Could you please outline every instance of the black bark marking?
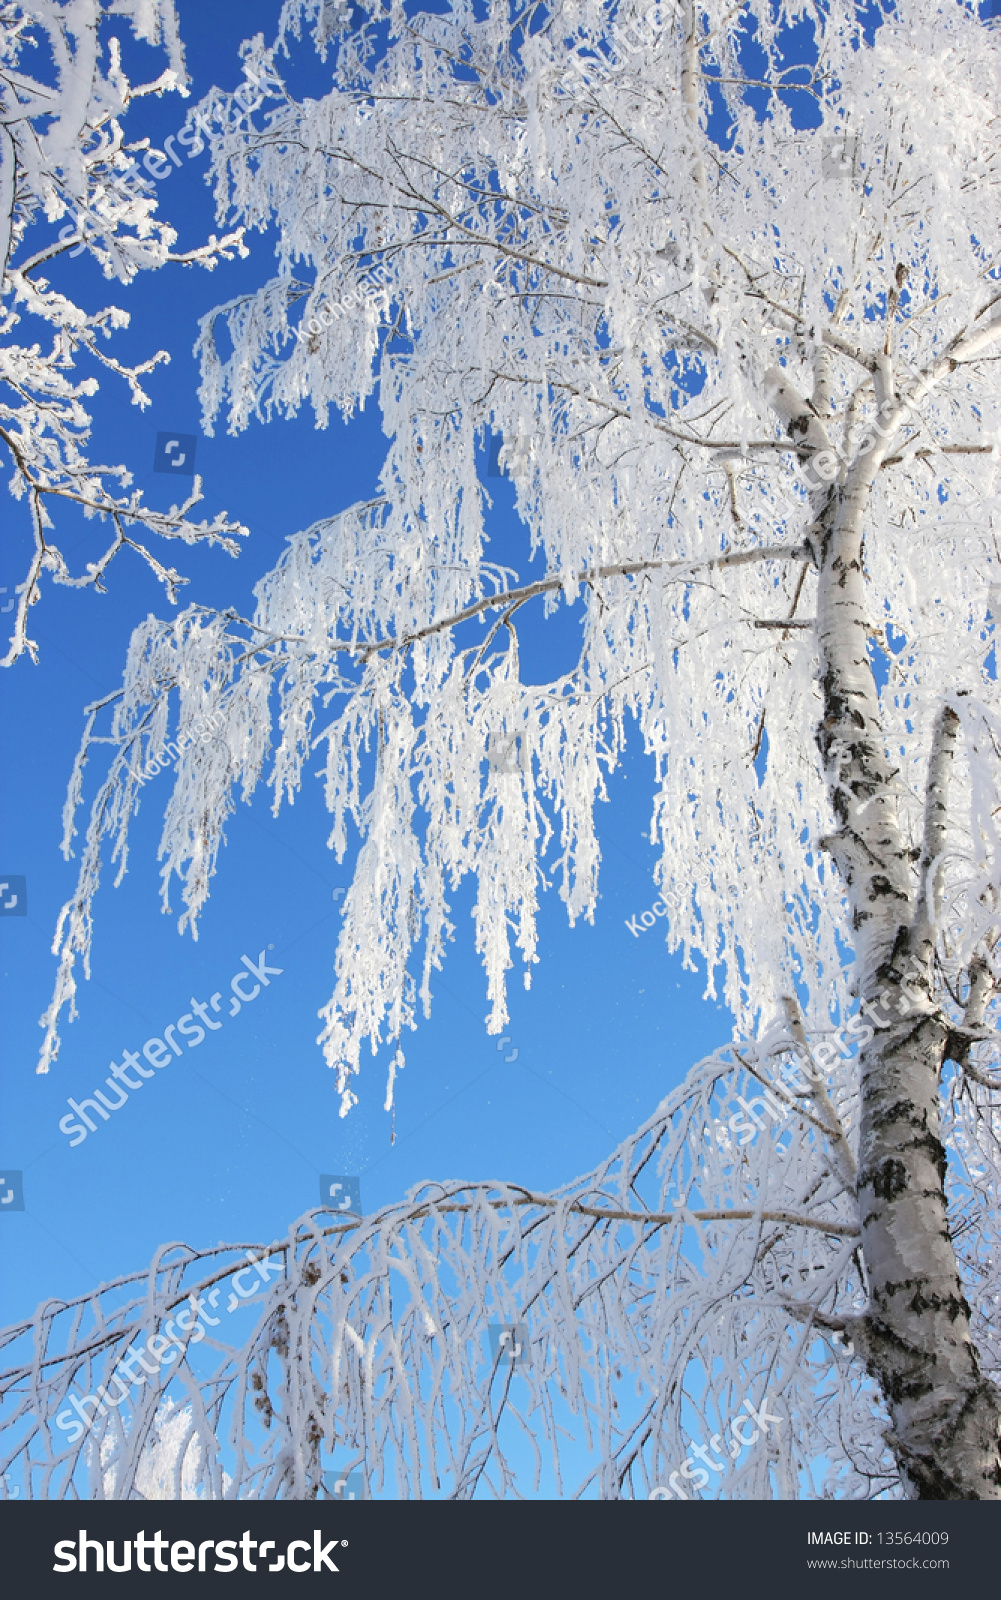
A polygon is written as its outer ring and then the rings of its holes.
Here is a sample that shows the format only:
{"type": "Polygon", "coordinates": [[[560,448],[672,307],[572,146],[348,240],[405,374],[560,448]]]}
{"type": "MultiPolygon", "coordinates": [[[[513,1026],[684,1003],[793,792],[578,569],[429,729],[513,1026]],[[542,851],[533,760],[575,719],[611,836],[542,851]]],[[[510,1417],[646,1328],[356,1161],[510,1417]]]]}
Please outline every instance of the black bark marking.
{"type": "Polygon", "coordinates": [[[877,1298],[880,1303],[893,1299],[900,1294],[908,1294],[912,1297],[907,1302],[908,1308],[918,1314],[926,1311],[944,1312],[952,1323],[959,1317],[970,1315],[970,1307],[963,1296],[950,1293],[942,1295],[930,1290],[925,1279],[907,1279],[900,1282],[888,1281],[880,1290],[877,1298]]]}
{"type": "Polygon", "coordinates": [[[868,898],[873,901],[878,898],[893,897],[906,903],[910,900],[905,892],[895,889],[890,880],[882,874],[875,874],[870,878],[868,898]]]}
{"type": "Polygon", "coordinates": [[[887,1158],[880,1163],[871,1180],[872,1187],[877,1197],[885,1201],[891,1201],[908,1187],[906,1166],[895,1158],[887,1158]]]}

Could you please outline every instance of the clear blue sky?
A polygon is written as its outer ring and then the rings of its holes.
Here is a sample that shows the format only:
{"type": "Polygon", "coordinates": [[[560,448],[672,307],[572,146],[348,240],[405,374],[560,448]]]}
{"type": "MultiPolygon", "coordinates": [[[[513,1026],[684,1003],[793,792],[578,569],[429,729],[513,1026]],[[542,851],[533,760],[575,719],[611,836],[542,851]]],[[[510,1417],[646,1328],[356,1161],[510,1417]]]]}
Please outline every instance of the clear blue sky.
{"type": "MultiPolygon", "coordinates": [[[[267,789],[234,816],[197,944],[160,913],[155,849],[171,779],[166,773],[146,786],[133,834],[128,876],[116,892],[108,875],[98,899],[92,982],[81,984],[78,1021],[65,1030],[62,1053],[48,1077],[35,1076],[40,1015],[52,992],[54,923],[77,872],[58,852],[61,808],[86,704],[118,686],[131,629],[149,613],[168,615],[168,601],[145,567],[126,554],[112,564],[106,596],[49,587],[31,619],[42,663],[20,662],[4,681],[1,872],[27,876],[28,917],[0,919],[4,1048],[0,1081],[0,1161],[24,1172],[26,1211],[0,1216],[0,1323],[28,1315],[44,1296],[70,1297],[146,1262],[161,1243],[272,1240],[317,1202],[320,1171],[360,1175],[366,1212],[396,1200],[423,1178],[505,1178],[544,1190],[587,1170],[650,1112],[697,1058],[729,1036],[728,1014],[701,998],[705,976],[684,973],[656,928],[634,938],[625,922],[654,901],[649,825],[653,769],[636,742],[601,811],[602,893],[596,926],[570,930],[555,891],[544,898],[532,993],[512,974],[510,1043],[500,1051],[485,1031],[485,979],[472,947],[472,884],[452,899],[457,938],[435,988],[434,1016],[406,1041],[407,1066],[397,1085],[396,1147],[383,1106],[387,1052],[364,1066],[358,1106],[341,1121],[332,1077],[315,1042],[318,1010],[329,998],[338,919],[331,892],[350,878],[327,849],[321,786],[311,774],[294,808],[272,819],[267,789]],[[262,948],[282,973],[252,1005],[149,1082],[76,1149],[56,1126],[68,1105],[101,1087],[111,1065],[219,989],[262,948]]],[[[151,471],[158,430],[195,432],[209,515],[223,506],[252,529],[241,558],[171,546],[166,554],[192,579],[181,600],[250,610],[252,587],[277,559],[286,536],[372,492],[385,446],[375,406],[351,424],[315,430],[311,413],[231,438],[201,436],[192,350],[199,314],[270,272],[271,242],[253,235],[250,258],[207,273],[171,268],[123,288],[106,284],[89,259],[59,262],[51,277],[87,305],[121,304],[133,320],[112,346],[117,359],[141,359],[163,344],[173,360],[146,379],[154,404],[142,414],[105,374],[95,404],[94,458],[128,463],[151,504],[167,507],[184,483],[151,471]]],[[[243,36],[273,30],[278,0],[209,7],[179,0],[194,94],[239,82],[236,47],[243,36]]],[[[214,228],[203,154],[160,184],[161,208],[189,248],[214,228]]],[[[543,626],[540,604],[523,626],[523,677],[544,682],[572,660],[577,621],[568,613],[543,626]]],[[[512,514],[510,486],[493,478],[492,556],[529,576],[526,537],[512,514]]],[[[0,582],[11,595],[29,560],[28,516],[5,497],[0,582]]],[[[127,137],[163,138],[183,123],[186,105],[176,96],[139,104],[126,125],[127,137]]],[[[107,531],[60,509],[56,539],[76,571],[101,547],[107,531]]],[[[316,63],[307,70],[313,94],[323,86],[316,63]]]]}

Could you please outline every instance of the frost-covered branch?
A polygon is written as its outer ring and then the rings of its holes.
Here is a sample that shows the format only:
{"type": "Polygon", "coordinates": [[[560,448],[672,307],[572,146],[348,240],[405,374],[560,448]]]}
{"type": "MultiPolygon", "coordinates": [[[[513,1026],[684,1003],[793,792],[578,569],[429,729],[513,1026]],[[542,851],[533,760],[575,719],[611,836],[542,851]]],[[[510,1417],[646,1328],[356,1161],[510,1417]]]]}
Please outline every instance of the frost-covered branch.
{"type": "MultiPolygon", "coordinates": [[[[730,1109],[755,1094],[759,1079],[723,1051],[701,1063],[645,1124],[594,1171],[548,1196],[506,1184],[423,1183],[402,1203],[368,1218],[303,1217],[282,1241],[197,1252],[179,1245],[164,1246],[149,1269],[69,1303],[49,1302],[34,1319],[0,1332],[0,1472],[28,1498],[106,1497],[311,1498],[323,1494],[323,1459],[364,1475],[365,1496],[470,1498],[476,1493],[644,1498],[669,1483],[696,1441],[750,1402],[780,1421],[730,1453],[725,1494],[736,1498],[869,1497],[869,1476],[843,1462],[844,1445],[891,1496],[898,1490],[880,1433],[882,1408],[858,1363],[830,1335],[844,1326],[860,1293],[851,1209],[825,1174],[827,1141],[794,1109],[747,1141],[730,1109]],[[528,1334],[524,1360],[508,1365],[496,1331],[514,1325],[528,1334]],[[538,1443],[535,1484],[516,1463],[533,1437],[538,1443]],[[790,1343],[789,1310],[807,1329],[790,1343]]],[[[831,1075],[829,1091],[840,1103],[852,1095],[852,1068],[831,1075]]],[[[750,1049],[754,1072],[768,1072],[768,1054],[750,1049]]]]}
{"type": "Polygon", "coordinates": [[[98,388],[94,376],[74,382],[69,373],[83,355],[127,383],[134,405],[149,404],[141,379],[169,356],[164,350],[133,366],[121,364],[103,347],[111,332],[128,324],[128,314],[112,306],[90,313],[34,273],[63,255],[88,250],[107,276],[128,284],[137,272],[176,261],[208,267],[246,252],[241,227],[183,254],[174,254],[175,231],[155,218],[156,202],[123,141],[121,121],[134,98],[173,91],[188,95],[173,0],[118,0],[103,7],[15,0],[0,8],[0,436],[14,466],[9,488],[16,499],[27,499],[34,546],[18,594],[13,633],[1,664],[10,665],[26,652],[36,659],[37,647],[28,634],[28,610],[40,597],[43,572],[62,585],[101,587],[102,576],[119,549],[136,548],[166,588],[172,604],[182,578],[123,532],[123,523],[135,523],[160,536],[215,543],[235,555],[244,528],[221,513],[209,523],[190,520],[189,512],[201,497],[197,484],[184,506],[162,513],[143,506],[141,493],[121,494],[132,478],[125,466],[105,466],[88,459],[91,419],[84,403],[98,388]],[[51,536],[53,525],[46,502],[79,504],[86,517],[112,521],[116,533],[103,553],[74,578],[51,536]],[[152,83],[131,87],[122,69],[118,40],[102,37],[111,16],[127,16],[137,37],[166,47],[171,65],[152,83]],[[21,52],[39,35],[47,41],[53,61],[52,82],[37,82],[20,67],[21,52]],[[32,229],[59,224],[59,237],[19,258],[32,229]],[[16,342],[15,329],[26,321],[49,345],[16,342]]]}

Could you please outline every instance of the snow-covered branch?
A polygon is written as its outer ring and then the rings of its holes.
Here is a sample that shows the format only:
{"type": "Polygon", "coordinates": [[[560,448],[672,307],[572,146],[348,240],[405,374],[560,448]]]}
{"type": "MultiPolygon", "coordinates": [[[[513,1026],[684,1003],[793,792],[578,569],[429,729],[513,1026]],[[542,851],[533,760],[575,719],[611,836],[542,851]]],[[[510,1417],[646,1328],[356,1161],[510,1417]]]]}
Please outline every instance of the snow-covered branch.
{"type": "MultiPolygon", "coordinates": [[[[542,1492],[640,1499],[669,1482],[707,1421],[765,1401],[782,1426],[731,1455],[725,1492],[738,1497],[869,1496],[872,1478],[893,1494],[894,1470],[878,1437],[879,1401],[832,1334],[850,1317],[861,1287],[853,1254],[856,1229],[842,1189],[825,1173],[829,1144],[798,1111],[763,1117],[758,1078],[725,1051],[695,1067],[686,1084],[596,1170],[548,1196],[505,1184],[422,1184],[403,1203],[366,1218],[303,1217],[282,1241],[197,1252],[175,1244],[160,1251],[149,1272],[123,1279],[0,1334],[0,1468],[31,1497],[128,1496],[159,1480],[174,1497],[309,1498],[320,1494],[324,1457],[364,1474],[365,1495],[472,1497],[478,1486],[498,1495],[518,1493],[516,1455],[534,1437],[542,1492]],[[524,1359],[508,1364],[495,1331],[515,1324],[528,1334],[524,1359]],[[566,1435],[587,1446],[591,1462],[568,1477],[560,1443],[566,1435]],[[750,1144],[731,1113],[748,1104],[761,1127],[750,1144]],[[848,1442],[853,1468],[833,1461],[848,1442]],[[791,1305],[802,1333],[787,1337],[791,1305]]],[[[843,1107],[851,1093],[849,1068],[832,1074],[828,1091],[843,1107]]],[[[751,1050],[754,1070],[768,1075],[771,1055],[751,1050]]]]}
{"type": "Polygon", "coordinates": [[[65,254],[89,251],[108,277],[127,284],[138,272],[176,261],[208,267],[246,252],[241,227],[183,254],[174,254],[175,230],[154,217],[157,201],[129,171],[136,165],[124,144],[121,121],[134,97],[187,90],[173,0],[121,0],[102,6],[14,0],[0,8],[0,437],[14,467],[9,488],[16,499],[26,499],[34,547],[18,595],[13,632],[1,665],[10,665],[27,651],[34,659],[38,649],[28,633],[28,609],[40,599],[43,572],[57,583],[100,588],[103,574],[118,551],[127,546],[139,551],[176,603],[176,586],[186,581],[129,536],[123,525],[136,524],[159,536],[216,543],[235,556],[244,528],[221,513],[210,523],[192,521],[188,514],[200,497],[197,487],[185,505],[162,514],[143,505],[140,493],[120,494],[132,480],[127,467],[99,465],[86,454],[91,422],[84,403],[98,388],[94,376],[73,382],[70,370],[85,356],[128,384],[133,404],[148,405],[141,378],[169,356],[164,350],[131,367],[116,361],[103,346],[111,332],[128,324],[128,314],[112,306],[89,313],[36,273],[65,254]],[[45,504],[60,500],[81,506],[86,517],[110,521],[116,531],[105,551],[74,578],[51,536],[53,523],[45,504]],[[102,40],[109,18],[127,17],[136,36],[167,48],[170,65],[155,82],[133,88],[123,72],[117,39],[102,40]],[[53,82],[37,82],[21,70],[20,54],[36,34],[44,35],[52,54],[53,82]],[[57,238],[23,255],[30,230],[58,224],[68,216],[57,238]],[[37,327],[33,343],[17,343],[14,330],[26,320],[37,327]],[[36,334],[51,341],[46,352],[36,334]]]}

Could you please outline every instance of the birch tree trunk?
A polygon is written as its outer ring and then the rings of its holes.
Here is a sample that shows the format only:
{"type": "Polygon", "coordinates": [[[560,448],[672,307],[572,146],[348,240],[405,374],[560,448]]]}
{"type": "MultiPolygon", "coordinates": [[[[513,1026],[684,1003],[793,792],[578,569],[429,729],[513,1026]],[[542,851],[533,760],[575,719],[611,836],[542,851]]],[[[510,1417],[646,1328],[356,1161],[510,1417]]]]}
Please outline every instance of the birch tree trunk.
{"type": "MultiPolygon", "coordinates": [[[[886,1435],[912,1499],[1001,1499],[1001,1395],[981,1371],[970,1333],[970,1308],[965,1297],[947,1221],[945,1149],[940,1137],[939,1076],[945,1060],[963,1047],[931,993],[936,913],[934,886],[948,806],[948,783],[960,722],[946,699],[937,721],[926,786],[925,837],[917,875],[899,823],[897,773],[888,758],[871,660],[863,556],[867,516],[877,474],[908,408],[900,404],[871,448],[863,450],[827,495],[818,526],[818,628],[823,715],[817,737],[838,829],[825,841],[846,884],[852,913],[861,1006],[877,1030],[861,1056],[861,1115],[858,1198],[869,1298],[867,1311],[852,1324],[855,1344],[884,1395],[894,1426],[886,1435]]],[[[966,356],[997,335],[990,326],[973,340],[960,341],[910,398],[916,401],[966,356]]],[[[882,375],[892,391],[892,370],[887,359],[882,375]]]]}

